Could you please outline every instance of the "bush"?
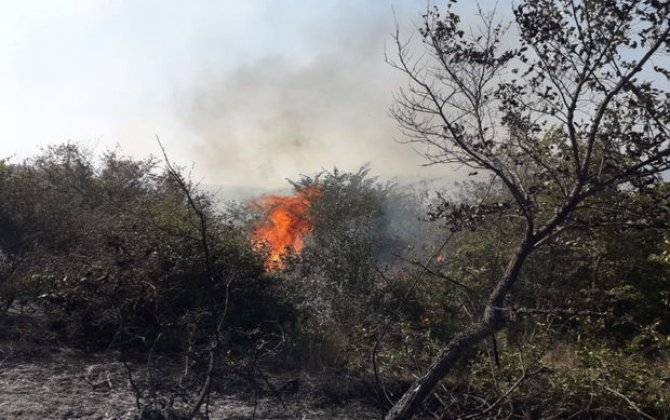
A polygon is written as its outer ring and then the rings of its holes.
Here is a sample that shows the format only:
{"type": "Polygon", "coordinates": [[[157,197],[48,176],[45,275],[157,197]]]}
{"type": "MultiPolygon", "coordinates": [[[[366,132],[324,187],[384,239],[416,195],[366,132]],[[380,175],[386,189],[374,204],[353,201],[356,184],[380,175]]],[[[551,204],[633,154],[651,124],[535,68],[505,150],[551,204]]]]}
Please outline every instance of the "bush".
{"type": "Polygon", "coordinates": [[[191,189],[188,197],[175,173],[161,172],[154,160],[136,161],[107,152],[99,166],[92,164],[89,156],[72,144],[49,149],[45,154],[33,160],[9,168],[11,175],[3,184],[6,199],[2,207],[3,221],[16,229],[3,232],[3,248],[16,267],[10,282],[11,287],[40,299],[68,325],[65,332],[71,338],[96,348],[135,343],[142,347],[151,347],[160,336],[160,344],[166,350],[179,352],[208,339],[218,319],[225,312],[225,330],[232,340],[241,340],[247,330],[270,328],[268,320],[287,321],[293,316],[289,306],[278,301],[275,293],[276,279],[265,275],[263,264],[246,240],[244,233],[217,214],[209,198],[191,189]],[[198,211],[202,213],[207,226],[201,226],[198,211]]]}

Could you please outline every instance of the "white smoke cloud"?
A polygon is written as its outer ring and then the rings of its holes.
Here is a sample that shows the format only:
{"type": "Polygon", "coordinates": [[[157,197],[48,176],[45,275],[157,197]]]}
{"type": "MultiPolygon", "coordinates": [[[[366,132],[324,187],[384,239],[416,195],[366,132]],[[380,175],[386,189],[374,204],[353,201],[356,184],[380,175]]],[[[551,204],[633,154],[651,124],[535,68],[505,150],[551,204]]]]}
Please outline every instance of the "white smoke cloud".
{"type": "Polygon", "coordinates": [[[407,146],[393,141],[399,134],[393,121],[387,114],[394,92],[403,81],[401,75],[384,62],[385,43],[391,43],[390,33],[394,30],[393,12],[389,8],[376,16],[351,16],[351,9],[334,13],[326,22],[313,22],[298,35],[304,54],[298,55],[276,53],[221,72],[206,67],[195,84],[179,93],[179,120],[197,139],[191,149],[202,172],[207,173],[208,181],[234,185],[271,186],[285,185],[284,178],[294,178],[300,174],[310,174],[336,166],[341,169],[352,171],[369,162],[374,173],[386,177],[425,177],[452,174],[450,169],[421,167],[422,159],[407,146]]]}

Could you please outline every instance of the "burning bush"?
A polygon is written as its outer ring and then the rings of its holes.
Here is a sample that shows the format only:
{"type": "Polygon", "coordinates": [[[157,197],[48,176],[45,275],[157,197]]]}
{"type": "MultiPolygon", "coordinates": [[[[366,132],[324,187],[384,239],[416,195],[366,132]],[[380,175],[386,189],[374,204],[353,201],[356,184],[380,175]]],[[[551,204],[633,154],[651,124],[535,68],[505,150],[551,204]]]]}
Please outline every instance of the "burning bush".
{"type": "Polygon", "coordinates": [[[252,206],[257,208],[264,215],[256,225],[252,234],[252,241],[257,249],[267,247],[268,255],[265,267],[270,270],[285,268],[282,257],[293,254],[299,254],[303,247],[305,238],[312,229],[310,209],[313,203],[320,195],[319,189],[314,187],[300,189],[292,196],[287,197],[275,196],[265,196],[253,202],[252,206]]]}
{"type": "Polygon", "coordinates": [[[226,334],[242,336],[245,330],[255,329],[284,311],[279,296],[273,294],[274,279],[264,274],[263,263],[246,242],[244,233],[219,216],[208,197],[195,191],[191,196],[207,221],[205,236],[201,235],[198,217],[188,205],[188,199],[169,173],[161,173],[154,161],[137,161],[110,154],[104,156],[102,164],[96,167],[88,156],[75,146],[68,145],[52,149],[32,161],[9,167],[13,175],[3,183],[4,200],[0,214],[3,225],[15,227],[16,236],[3,231],[4,265],[12,265],[12,276],[2,290],[4,299],[11,300],[8,290],[17,290],[50,304],[53,314],[68,326],[67,335],[88,344],[106,347],[126,342],[149,343],[156,338],[170,350],[183,349],[208,335],[206,326],[215,312],[228,311],[224,328],[226,334]]]}
{"type": "Polygon", "coordinates": [[[255,200],[249,208],[256,213],[256,221],[250,225],[250,238],[258,250],[267,252],[267,268],[286,278],[284,285],[295,304],[307,311],[302,331],[316,341],[321,354],[307,356],[318,363],[333,364],[352,363],[369,353],[370,335],[364,332],[379,323],[388,311],[389,284],[403,263],[393,255],[406,252],[411,241],[423,241],[431,235],[422,235],[418,216],[421,206],[409,205],[410,197],[391,184],[381,182],[368,174],[367,167],[353,173],[341,172],[336,169],[313,177],[304,177],[294,183],[295,194],[287,197],[268,196],[255,200]]]}

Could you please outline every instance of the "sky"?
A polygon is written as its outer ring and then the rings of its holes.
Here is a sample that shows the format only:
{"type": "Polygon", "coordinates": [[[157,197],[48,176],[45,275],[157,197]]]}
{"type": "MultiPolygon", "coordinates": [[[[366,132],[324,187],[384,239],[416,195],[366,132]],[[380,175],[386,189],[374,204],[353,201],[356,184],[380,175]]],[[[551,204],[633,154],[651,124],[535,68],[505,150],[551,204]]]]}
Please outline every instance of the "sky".
{"type": "Polygon", "coordinates": [[[335,167],[351,171],[369,162],[373,173],[385,178],[453,177],[452,169],[420,166],[423,161],[409,146],[397,143],[400,134],[388,113],[394,93],[403,82],[401,75],[384,62],[385,48],[390,48],[395,16],[406,34],[411,36],[427,4],[426,0],[294,0],[197,1],[73,0],[0,0],[0,158],[19,160],[35,154],[48,145],[74,141],[98,153],[118,146],[123,153],[139,158],[161,154],[154,136],[159,136],[172,160],[193,169],[193,175],[206,184],[275,188],[286,185],[286,179],[335,167]]]}

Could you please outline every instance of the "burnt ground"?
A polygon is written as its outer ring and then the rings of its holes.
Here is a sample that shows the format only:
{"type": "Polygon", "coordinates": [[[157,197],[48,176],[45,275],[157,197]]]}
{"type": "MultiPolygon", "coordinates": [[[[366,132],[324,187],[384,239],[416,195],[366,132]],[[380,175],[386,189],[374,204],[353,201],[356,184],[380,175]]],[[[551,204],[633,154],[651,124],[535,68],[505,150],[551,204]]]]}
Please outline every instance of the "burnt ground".
{"type": "MultiPolygon", "coordinates": [[[[38,311],[13,308],[0,316],[0,419],[134,419],[138,412],[126,369],[113,352],[90,354],[57,341],[56,333],[50,332],[38,311]]],[[[210,419],[374,419],[380,417],[379,410],[375,407],[369,382],[340,373],[328,372],[311,372],[272,368],[263,370],[263,380],[258,380],[253,388],[238,377],[219,378],[220,385],[212,392],[209,403],[210,419]]],[[[142,366],[131,366],[137,375],[141,375],[142,366]]]]}

